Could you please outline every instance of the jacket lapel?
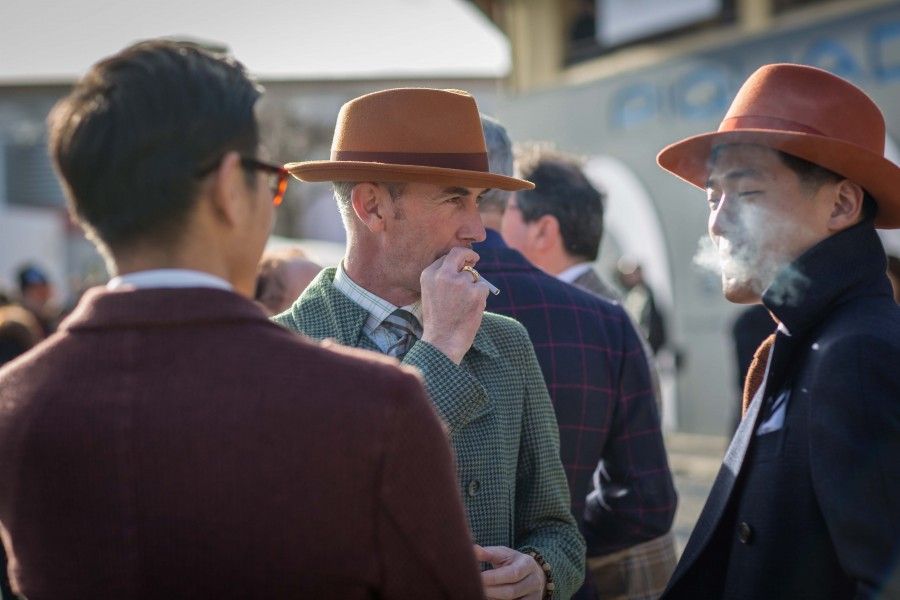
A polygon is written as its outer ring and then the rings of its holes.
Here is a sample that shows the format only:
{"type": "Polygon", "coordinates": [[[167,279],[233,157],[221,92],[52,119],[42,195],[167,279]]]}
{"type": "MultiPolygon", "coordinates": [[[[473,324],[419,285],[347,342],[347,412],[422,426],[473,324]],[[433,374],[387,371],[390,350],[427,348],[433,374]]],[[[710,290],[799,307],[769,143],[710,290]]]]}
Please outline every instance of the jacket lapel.
{"type": "Polygon", "coordinates": [[[688,542],[666,589],[671,589],[680,577],[686,572],[701,553],[718,525],[733,490],[755,430],[764,395],[761,391],[756,394],[738,428],[726,453],[702,512],[692,532],[688,542]]]}
{"type": "Polygon", "coordinates": [[[798,346],[795,340],[779,331],[772,351],[772,355],[764,387],[760,388],[751,403],[727,451],[706,503],[670,582],[670,588],[687,570],[701,553],[718,525],[727,505],[741,471],[749,446],[753,439],[759,417],[764,400],[783,387],[795,350],[798,346]]]}
{"type": "Polygon", "coordinates": [[[368,339],[362,333],[368,314],[362,307],[352,301],[334,287],[333,283],[335,268],[329,268],[322,271],[310,284],[300,297],[288,311],[273,318],[275,321],[291,329],[302,332],[309,337],[320,340],[330,338],[342,345],[350,347],[364,347],[375,350],[374,345],[365,345],[362,341],[368,339]]]}

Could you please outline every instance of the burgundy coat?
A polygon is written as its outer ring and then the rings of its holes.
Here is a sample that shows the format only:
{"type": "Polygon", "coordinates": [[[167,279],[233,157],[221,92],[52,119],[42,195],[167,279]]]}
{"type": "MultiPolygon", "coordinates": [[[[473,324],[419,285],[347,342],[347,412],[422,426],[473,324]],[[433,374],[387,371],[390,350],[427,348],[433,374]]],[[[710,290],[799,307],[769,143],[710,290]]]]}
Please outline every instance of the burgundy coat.
{"type": "Polygon", "coordinates": [[[31,600],[46,598],[482,598],[480,580],[464,518],[448,443],[420,382],[389,359],[353,349],[317,347],[269,322],[255,304],[235,294],[210,288],[121,291],[91,290],[55,336],[0,371],[0,517],[14,585],[31,600]]]}

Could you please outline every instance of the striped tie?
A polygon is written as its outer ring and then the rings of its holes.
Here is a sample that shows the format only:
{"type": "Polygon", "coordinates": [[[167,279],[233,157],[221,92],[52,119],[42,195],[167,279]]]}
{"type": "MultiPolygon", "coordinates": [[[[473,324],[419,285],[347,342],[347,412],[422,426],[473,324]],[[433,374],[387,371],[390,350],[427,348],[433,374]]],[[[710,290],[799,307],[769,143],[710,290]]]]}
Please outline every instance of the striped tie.
{"type": "Polygon", "coordinates": [[[397,358],[401,360],[421,334],[421,326],[415,316],[411,313],[403,309],[397,309],[382,321],[381,326],[391,333],[394,338],[393,342],[387,350],[386,354],[397,358]]]}

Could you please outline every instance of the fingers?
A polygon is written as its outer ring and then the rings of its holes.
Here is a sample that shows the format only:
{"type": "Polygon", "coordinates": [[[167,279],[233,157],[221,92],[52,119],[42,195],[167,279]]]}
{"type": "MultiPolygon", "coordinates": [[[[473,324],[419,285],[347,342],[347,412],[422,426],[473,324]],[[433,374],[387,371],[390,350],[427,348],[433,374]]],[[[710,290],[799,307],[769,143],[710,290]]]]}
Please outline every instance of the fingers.
{"type": "Polygon", "coordinates": [[[475,265],[480,257],[474,250],[464,247],[454,247],[444,257],[443,265],[449,269],[451,268],[456,271],[460,271],[465,265],[475,265]]]}
{"type": "Polygon", "coordinates": [[[475,549],[476,559],[481,562],[489,562],[495,567],[501,566],[517,555],[517,552],[507,547],[501,546],[491,546],[483,547],[476,544],[475,549]]]}
{"type": "Polygon", "coordinates": [[[533,574],[529,574],[526,578],[513,584],[508,584],[493,586],[484,585],[485,596],[491,600],[526,599],[540,600],[542,593],[542,583],[537,575],[533,574]]]}
{"type": "Polygon", "coordinates": [[[485,587],[509,584],[514,584],[522,581],[535,572],[525,561],[515,561],[515,562],[489,570],[482,572],[482,582],[485,587]]]}
{"type": "Polygon", "coordinates": [[[475,543],[474,548],[474,552],[476,561],[481,562],[485,562],[492,563],[492,554],[483,547],[475,543]]]}

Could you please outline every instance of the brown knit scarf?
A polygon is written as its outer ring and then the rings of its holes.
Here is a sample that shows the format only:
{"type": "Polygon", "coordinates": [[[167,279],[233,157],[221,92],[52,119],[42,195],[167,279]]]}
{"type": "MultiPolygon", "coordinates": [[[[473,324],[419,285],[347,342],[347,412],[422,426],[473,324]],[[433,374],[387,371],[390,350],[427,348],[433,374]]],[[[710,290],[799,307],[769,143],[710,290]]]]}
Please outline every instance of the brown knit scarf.
{"type": "Polygon", "coordinates": [[[776,336],[775,332],[762,341],[756,351],[746,376],[744,385],[742,405],[742,415],[746,415],[748,409],[758,389],[763,382],[770,352],[773,346],[776,336]]]}

